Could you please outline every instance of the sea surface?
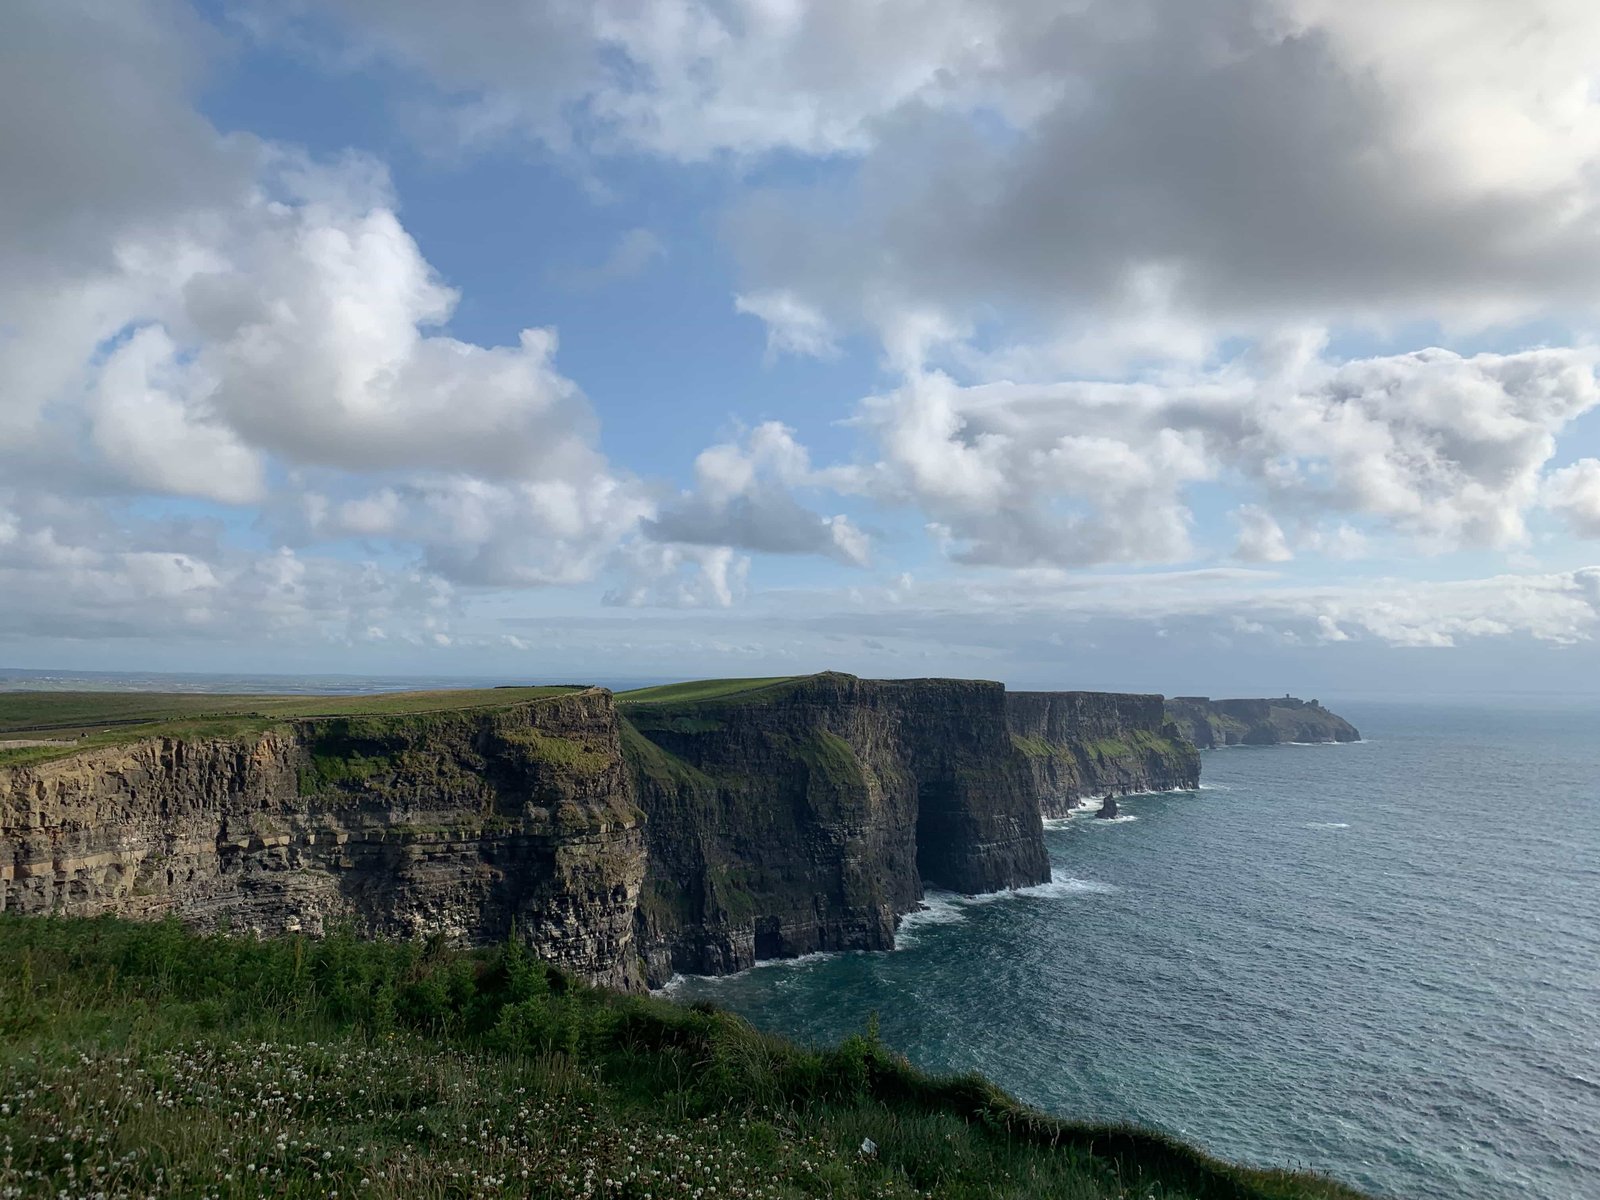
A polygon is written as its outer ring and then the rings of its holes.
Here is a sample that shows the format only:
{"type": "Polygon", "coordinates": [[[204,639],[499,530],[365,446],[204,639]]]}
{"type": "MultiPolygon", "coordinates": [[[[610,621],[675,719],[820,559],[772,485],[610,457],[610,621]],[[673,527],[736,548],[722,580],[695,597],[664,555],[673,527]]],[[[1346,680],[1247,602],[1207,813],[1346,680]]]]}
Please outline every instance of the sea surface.
{"type": "Polygon", "coordinates": [[[670,988],[679,999],[708,999],[800,1041],[825,1042],[862,1029],[876,1011],[884,1040],[930,1070],[983,1072],[1028,1102],[1064,1116],[1129,1120],[1177,1133],[1231,1159],[1316,1169],[1384,1196],[1590,1200],[1600,1197],[1600,701],[1576,703],[1335,703],[1368,739],[1356,745],[1224,749],[1204,753],[1202,792],[1129,797],[1115,822],[1075,815],[1046,829],[1054,881],[1002,897],[933,896],[928,911],[908,917],[896,952],[814,956],[719,979],[680,979],[670,988]]]}

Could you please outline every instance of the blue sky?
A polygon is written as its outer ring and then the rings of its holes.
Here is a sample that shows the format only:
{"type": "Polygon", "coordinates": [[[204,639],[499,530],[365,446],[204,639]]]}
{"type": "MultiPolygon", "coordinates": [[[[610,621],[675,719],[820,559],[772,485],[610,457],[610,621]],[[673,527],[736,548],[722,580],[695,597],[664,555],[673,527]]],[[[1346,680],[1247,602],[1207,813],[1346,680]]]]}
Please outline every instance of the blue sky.
{"type": "Polygon", "coordinates": [[[1600,663],[1600,429],[1594,285],[1600,254],[1598,19],[1556,0],[1520,6],[1208,0],[1192,5],[890,0],[878,5],[764,0],[467,4],[141,0],[117,7],[24,0],[0,57],[0,508],[0,663],[11,666],[615,679],[822,669],[999,677],[1016,683],[1189,691],[1586,690],[1600,663]]]}

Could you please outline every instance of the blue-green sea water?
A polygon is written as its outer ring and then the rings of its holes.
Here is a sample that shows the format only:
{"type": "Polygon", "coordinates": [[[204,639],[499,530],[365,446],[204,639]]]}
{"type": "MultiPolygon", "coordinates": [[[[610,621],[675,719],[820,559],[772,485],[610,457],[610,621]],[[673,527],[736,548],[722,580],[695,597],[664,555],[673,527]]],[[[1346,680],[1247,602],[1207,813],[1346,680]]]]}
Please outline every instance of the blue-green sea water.
{"type": "Polygon", "coordinates": [[[1131,1120],[1180,1134],[1232,1159],[1318,1169],[1384,1196],[1600,1198],[1600,703],[1560,707],[1340,703],[1369,740],[1356,745],[1226,749],[1204,755],[1204,791],[1131,797],[1114,823],[1076,816],[1047,830],[1054,882],[1000,898],[933,897],[930,911],[908,918],[900,950],[765,965],[738,977],[678,981],[676,996],[711,1000],[800,1041],[832,1041],[879,1015],[883,1039],[927,1069],[983,1072],[1028,1102],[1066,1116],[1131,1120]]]}

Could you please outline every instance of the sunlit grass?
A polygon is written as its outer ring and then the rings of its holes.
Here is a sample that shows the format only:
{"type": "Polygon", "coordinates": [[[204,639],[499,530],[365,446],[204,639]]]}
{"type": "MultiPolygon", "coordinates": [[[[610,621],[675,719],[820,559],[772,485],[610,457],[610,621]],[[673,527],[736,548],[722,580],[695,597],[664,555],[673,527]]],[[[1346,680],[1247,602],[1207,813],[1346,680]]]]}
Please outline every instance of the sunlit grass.
{"type": "Polygon", "coordinates": [[[618,693],[617,702],[627,705],[663,703],[685,703],[741,696],[786,684],[805,676],[698,680],[649,687],[618,693]]]}
{"type": "Polygon", "coordinates": [[[359,695],[237,695],[202,693],[141,693],[72,691],[0,692],[0,766],[33,764],[100,746],[116,745],[148,737],[233,736],[257,732],[289,720],[323,717],[405,715],[505,707],[581,690],[577,685],[397,692],[359,695]],[[7,746],[7,740],[48,744],[7,746]]]}

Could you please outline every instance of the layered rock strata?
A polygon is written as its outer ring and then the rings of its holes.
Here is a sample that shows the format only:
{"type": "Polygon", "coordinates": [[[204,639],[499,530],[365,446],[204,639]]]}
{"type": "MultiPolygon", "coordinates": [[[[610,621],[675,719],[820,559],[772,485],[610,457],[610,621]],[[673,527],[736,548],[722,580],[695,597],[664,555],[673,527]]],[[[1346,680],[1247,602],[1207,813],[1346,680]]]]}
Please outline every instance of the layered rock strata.
{"type": "Polygon", "coordinates": [[[200,928],[320,932],[339,921],[363,934],[405,937],[438,933],[457,943],[499,940],[515,929],[543,956],[591,980],[625,987],[639,984],[634,915],[646,865],[642,815],[633,804],[610,693],[592,690],[507,707],[459,712],[299,721],[253,734],[193,739],[150,739],[27,767],[0,769],[0,908],[15,911],[155,917],[171,913],[200,928]]]}
{"type": "Polygon", "coordinates": [[[1072,692],[1011,692],[1006,697],[1008,726],[1013,743],[1024,756],[1045,818],[1063,817],[1087,795],[1197,788],[1200,768],[1197,750],[1165,716],[1161,695],[1072,692]]]}

